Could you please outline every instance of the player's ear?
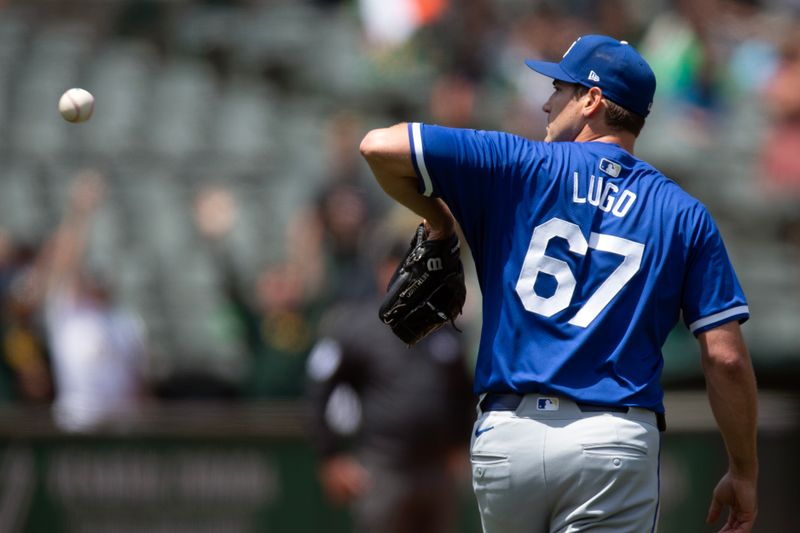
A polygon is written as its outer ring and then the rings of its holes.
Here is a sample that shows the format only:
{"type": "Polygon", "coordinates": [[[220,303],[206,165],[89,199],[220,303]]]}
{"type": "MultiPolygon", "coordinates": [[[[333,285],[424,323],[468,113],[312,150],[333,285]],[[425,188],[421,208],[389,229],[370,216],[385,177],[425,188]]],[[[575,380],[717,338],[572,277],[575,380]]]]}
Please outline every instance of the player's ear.
{"type": "Polygon", "coordinates": [[[599,111],[603,111],[604,108],[602,90],[597,87],[592,87],[583,95],[582,100],[583,105],[582,108],[583,117],[589,118],[599,111]]]}

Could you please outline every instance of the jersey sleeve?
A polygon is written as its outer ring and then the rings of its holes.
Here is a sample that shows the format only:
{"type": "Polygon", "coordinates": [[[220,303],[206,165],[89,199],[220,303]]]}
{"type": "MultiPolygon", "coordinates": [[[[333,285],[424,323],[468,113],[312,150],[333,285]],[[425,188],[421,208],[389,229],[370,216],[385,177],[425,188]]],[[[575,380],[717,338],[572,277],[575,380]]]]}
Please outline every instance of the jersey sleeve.
{"type": "Polygon", "coordinates": [[[520,187],[535,185],[523,181],[536,174],[521,165],[534,167],[542,162],[544,155],[542,145],[508,133],[449,128],[419,123],[408,123],[408,131],[413,164],[417,174],[419,192],[425,196],[442,198],[468,235],[479,226],[489,210],[497,206],[508,209],[523,196],[520,187]]]}
{"type": "Polygon", "coordinates": [[[682,294],[682,308],[684,320],[691,332],[696,335],[736,319],[740,323],[749,319],[749,310],[744,293],[737,278],[718,229],[708,212],[703,207],[693,225],[694,229],[690,236],[688,263],[687,272],[682,294]]]}

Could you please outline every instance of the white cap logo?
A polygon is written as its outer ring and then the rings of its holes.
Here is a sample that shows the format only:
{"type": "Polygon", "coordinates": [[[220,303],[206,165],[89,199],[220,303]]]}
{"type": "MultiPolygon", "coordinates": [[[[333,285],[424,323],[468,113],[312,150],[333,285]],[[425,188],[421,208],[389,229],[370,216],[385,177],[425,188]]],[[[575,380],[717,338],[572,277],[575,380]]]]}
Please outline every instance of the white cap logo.
{"type": "Polygon", "coordinates": [[[588,76],[588,80],[595,82],[600,82],[600,78],[598,74],[593,70],[591,70],[588,76]]]}
{"type": "Polygon", "coordinates": [[[581,38],[579,37],[578,39],[574,41],[563,55],[562,58],[566,57],[575,45],[581,38]]]}

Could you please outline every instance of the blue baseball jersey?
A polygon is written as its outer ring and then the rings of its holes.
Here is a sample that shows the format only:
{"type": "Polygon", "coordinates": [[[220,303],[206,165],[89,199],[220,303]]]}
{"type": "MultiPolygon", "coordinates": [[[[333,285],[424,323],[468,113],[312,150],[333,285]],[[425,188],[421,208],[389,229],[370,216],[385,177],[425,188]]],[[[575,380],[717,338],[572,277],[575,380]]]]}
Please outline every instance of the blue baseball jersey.
{"type": "Polygon", "coordinates": [[[616,406],[637,406],[663,412],[663,392],[659,383],[663,362],[661,347],[681,315],[694,335],[733,320],[743,321],[750,317],[746,301],[715,223],[703,205],[650,165],[611,143],[537,142],[505,133],[455,129],[411,122],[408,126],[412,157],[422,194],[443,198],[459,223],[472,252],[483,297],[483,323],[475,377],[476,392],[559,393],[577,401],[616,406]]]}

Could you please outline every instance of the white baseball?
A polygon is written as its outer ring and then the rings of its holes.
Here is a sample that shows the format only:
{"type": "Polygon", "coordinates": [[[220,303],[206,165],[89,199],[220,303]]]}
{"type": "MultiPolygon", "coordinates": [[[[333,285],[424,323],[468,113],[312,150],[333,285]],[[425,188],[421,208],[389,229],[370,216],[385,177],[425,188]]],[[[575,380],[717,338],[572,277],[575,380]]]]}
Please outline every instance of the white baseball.
{"type": "Polygon", "coordinates": [[[63,118],[69,122],[76,123],[87,121],[91,117],[94,107],[95,100],[91,93],[81,88],[71,88],[64,93],[60,98],[58,107],[63,118]]]}

